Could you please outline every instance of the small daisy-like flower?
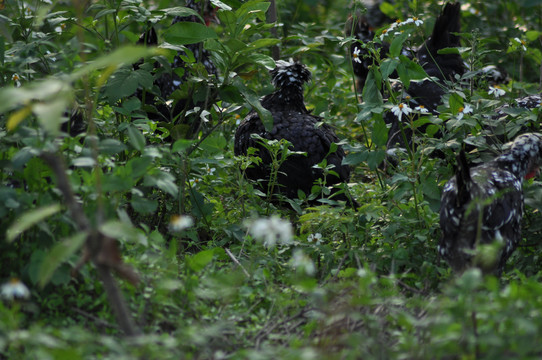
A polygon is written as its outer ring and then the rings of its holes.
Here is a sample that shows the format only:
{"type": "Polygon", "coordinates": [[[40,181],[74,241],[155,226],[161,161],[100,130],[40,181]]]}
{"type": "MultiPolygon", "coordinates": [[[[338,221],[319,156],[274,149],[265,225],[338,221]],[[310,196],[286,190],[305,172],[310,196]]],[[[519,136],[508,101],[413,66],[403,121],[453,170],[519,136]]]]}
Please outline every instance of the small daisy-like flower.
{"type": "Polygon", "coordinates": [[[494,95],[496,99],[497,98],[501,96],[505,95],[506,92],[497,85],[493,86],[489,86],[489,89],[488,94],[490,95],[494,95]]]}
{"type": "Polygon", "coordinates": [[[380,37],[380,39],[382,42],[387,35],[388,34],[388,30],[386,29],[384,29],[381,34],[380,37]]]}
{"type": "Polygon", "coordinates": [[[516,37],[515,39],[514,37],[514,41],[515,41],[521,45],[524,51],[528,50],[527,49],[525,40],[520,39],[516,37]]]}
{"type": "Polygon", "coordinates": [[[413,17],[412,19],[415,25],[417,26],[421,26],[423,24],[423,20],[420,19],[416,17],[413,17]]]}
{"type": "Polygon", "coordinates": [[[196,187],[202,180],[199,178],[194,178],[189,180],[190,187],[196,187]]]}
{"type": "Polygon", "coordinates": [[[1,286],[0,294],[2,298],[9,300],[18,299],[26,299],[30,296],[30,292],[26,285],[16,278],[12,278],[9,282],[6,283],[1,286]]]}
{"type": "Polygon", "coordinates": [[[316,245],[320,245],[322,241],[322,234],[320,233],[313,233],[315,234],[311,234],[307,237],[307,241],[309,242],[313,242],[314,241],[316,245]]]}
{"type": "Polygon", "coordinates": [[[355,46],[354,51],[352,54],[353,59],[355,62],[362,63],[361,59],[359,57],[361,50],[360,48],[356,47],[355,46]]]}
{"type": "Polygon", "coordinates": [[[239,125],[241,121],[241,116],[238,114],[235,115],[236,125],[239,125]]]}
{"type": "Polygon", "coordinates": [[[21,86],[20,77],[19,78],[18,74],[14,73],[12,76],[12,80],[14,83],[15,87],[19,87],[21,86]]]}
{"type": "Polygon", "coordinates": [[[293,254],[291,260],[290,258],[289,264],[294,268],[302,271],[306,274],[310,276],[314,274],[316,269],[313,261],[300,249],[296,249],[293,254]]]}
{"type": "Polygon", "coordinates": [[[477,16],[480,16],[481,13],[480,10],[470,7],[469,10],[470,13],[477,16]]]}
{"type": "Polygon", "coordinates": [[[292,242],[293,232],[292,226],[290,222],[282,219],[276,215],[269,218],[260,218],[248,224],[249,231],[254,238],[263,242],[266,247],[270,248],[274,247],[276,243],[283,244],[288,244],[292,242]]]}
{"type": "Polygon", "coordinates": [[[414,108],[416,109],[413,109],[421,113],[428,113],[428,110],[422,105],[420,105],[414,108]]]}
{"type": "Polygon", "coordinates": [[[406,115],[410,114],[412,111],[412,110],[407,104],[401,103],[392,108],[392,110],[393,114],[399,118],[400,121],[401,119],[403,114],[406,115]]]}
{"type": "Polygon", "coordinates": [[[169,224],[170,230],[173,232],[180,232],[192,226],[193,226],[194,223],[193,218],[187,215],[175,215],[173,216],[172,216],[169,224]]]}
{"type": "Polygon", "coordinates": [[[457,119],[460,120],[462,119],[465,114],[472,113],[473,111],[472,107],[468,104],[464,106],[466,107],[460,107],[457,115],[457,119]]]}
{"type": "Polygon", "coordinates": [[[213,175],[213,173],[214,173],[216,169],[214,168],[210,168],[208,164],[206,164],[206,168],[205,168],[207,175],[213,175]]]}

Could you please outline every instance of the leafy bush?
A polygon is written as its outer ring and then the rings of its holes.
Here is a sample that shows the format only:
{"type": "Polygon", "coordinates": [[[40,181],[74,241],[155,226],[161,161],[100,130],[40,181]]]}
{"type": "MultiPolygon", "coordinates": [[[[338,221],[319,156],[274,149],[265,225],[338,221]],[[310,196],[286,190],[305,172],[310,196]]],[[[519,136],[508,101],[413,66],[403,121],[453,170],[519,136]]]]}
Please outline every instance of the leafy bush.
{"type": "MultiPolygon", "coordinates": [[[[541,60],[539,22],[540,5],[535,1],[462,4],[462,56],[470,70],[449,89],[437,116],[430,116],[425,132],[413,117],[409,125],[416,134],[418,146],[396,154],[395,166],[379,167],[386,156],[387,129],[382,115],[402,100],[386,75],[397,69],[402,83],[425,75],[419,64],[406,58],[382,60],[371,69],[372,83],[361,93],[355,88],[347,48],[354,39],[343,36],[346,15],[363,5],[349,2],[278,1],[278,40],[266,20],[269,1],[213,1],[219,22],[208,26],[170,25],[173,16],[190,14],[189,9],[166,2],[127,1],[83,3],[10,1],[2,4],[0,66],[0,218],[0,281],[18,278],[30,288],[30,298],[0,301],[0,358],[174,358],[341,358],[538,358],[540,354],[540,260],[539,253],[541,184],[533,179],[525,187],[524,241],[509,261],[503,278],[483,277],[476,269],[454,276],[435,251],[439,237],[438,214],[442,186],[453,174],[454,154],[463,142],[475,146],[474,161],[483,161],[501,151],[502,143],[527,127],[540,131],[540,109],[506,108],[507,116],[495,117],[496,109],[520,97],[538,92],[541,60]],[[254,107],[266,122],[271,119],[257,99],[273,90],[266,71],[273,68],[272,47],[278,46],[283,58],[297,57],[310,67],[314,78],[305,91],[307,106],[333,126],[344,142],[354,174],[348,189],[361,205],[358,211],[331,205],[309,206],[305,198],[271,203],[270,196],[242,176],[245,169],[258,156],[234,157],[232,143],[237,123],[254,107]],[[206,105],[185,109],[172,121],[152,119],[153,108],[166,100],[158,97],[153,82],[158,76],[155,64],[165,73],[177,52],[183,50],[189,80],[174,95],[174,102],[192,99],[206,105]],[[507,70],[511,80],[500,87],[506,94],[496,98],[479,70],[490,63],[507,70]],[[185,45],[199,41],[210,53],[220,75],[209,74],[185,45]],[[138,38],[153,26],[158,31],[159,47],[137,45],[138,38]],[[504,138],[496,143],[486,141],[488,123],[504,138]],[[189,120],[202,123],[193,134],[185,128],[189,120]],[[155,105],[143,102],[137,93],[156,97],[155,105]],[[473,112],[459,115],[469,105],[473,112]],[[380,89],[391,99],[384,102],[380,89]],[[82,123],[86,131],[76,135],[82,123]],[[443,138],[432,137],[439,129],[443,138]]],[[[424,26],[411,26],[394,40],[395,47],[420,44],[429,34],[441,5],[427,1],[396,1],[380,7],[390,19],[418,16],[424,26]]],[[[276,153],[289,151],[279,142],[276,153]]]]}

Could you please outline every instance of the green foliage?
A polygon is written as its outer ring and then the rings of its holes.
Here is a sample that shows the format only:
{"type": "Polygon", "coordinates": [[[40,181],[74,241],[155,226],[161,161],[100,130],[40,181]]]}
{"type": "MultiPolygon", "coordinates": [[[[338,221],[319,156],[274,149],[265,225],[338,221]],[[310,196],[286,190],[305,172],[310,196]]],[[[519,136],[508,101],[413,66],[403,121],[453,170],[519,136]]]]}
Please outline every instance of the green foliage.
{"type": "MultiPolygon", "coordinates": [[[[452,176],[455,153],[464,141],[479,150],[469,155],[475,162],[488,160],[524,127],[540,131],[540,109],[505,108],[507,116],[491,117],[497,108],[527,94],[538,93],[540,59],[539,1],[463,3],[462,47],[458,51],[472,69],[451,85],[438,114],[420,119],[408,115],[403,128],[413,130],[418,145],[395,153],[395,163],[384,169],[388,129],[383,116],[404,100],[388,78],[396,71],[403,86],[427,76],[420,65],[401,54],[401,47],[418,45],[429,35],[441,5],[430,1],[398,1],[382,3],[381,9],[391,18],[420,17],[424,26],[406,25],[402,34],[387,34],[393,57],[379,60],[378,48],[383,28],[366,48],[377,57],[361,94],[355,88],[347,49],[354,39],[343,37],[343,23],[354,2],[278,1],[278,36],[266,22],[270,1],[213,1],[220,21],[204,27],[202,14],[165,0],[154,2],[127,1],[82,3],[5,1],[0,23],[0,265],[0,283],[18,277],[31,289],[30,299],[0,300],[0,358],[108,359],[117,358],[179,359],[186,358],[338,359],[539,358],[541,329],[540,243],[542,187],[537,179],[525,184],[526,208],[522,244],[511,258],[502,278],[484,277],[476,269],[453,275],[435,251],[439,237],[438,214],[442,186],[452,176]],[[233,139],[237,123],[254,108],[268,129],[272,128],[272,115],[258,103],[261,96],[273,91],[267,71],[275,67],[270,48],[278,45],[283,58],[297,57],[311,69],[314,78],[306,90],[306,106],[335,128],[347,153],[345,161],[353,167],[352,183],[344,188],[361,206],[356,210],[324,201],[318,206],[308,204],[330,191],[324,183],[316,183],[311,194],[299,194],[299,200],[273,196],[279,164],[294,153],[286,141],[259,141],[272,155],[275,170],[266,190],[242,176],[249,165],[262,161],[256,151],[240,158],[233,155],[233,139]],[[123,260],[117,270],[119,287],[142,334],[134,338],[124,337],[95,266],[84,261],[89,236],[98,233],[115,241],[118,251],[105,260],[123,260]],[[170,64],[179,50],[187,68],[174,70],[190,79],[172,94],[174,104],[193,98],[207,105],[183,109],[177,119],[151,120],[148,115],[167,100],[159,98],[153,81],[164,72],[172,72],[170,64]],[[59,154],[76,202],[90,223],[82,230],[60,188],[58,176],[43,159],[43,153],[59,154]],[[512,80],[501,87],[507,94],[495,98],[479,69],[491,63],[507,70],[512,80]],[[201,42],[210,53],[220,75],[209,74],[185,45],[201,42]],[[78,109],[87,128],[84,134],[70,136],[65,129],[73,109],[78,109]],[[148,48],[135,45],[151,25],[158,31],[158,46],[148,48]],[[141,275],[137,286],[121,276],[125,265],[141,275]],[[170,26],[173,16],[197,16],[203,23],[182,22],[170,26]],[[261,219],[268,220],[263,242],[252,226],[261,219]],[[487,124],[503,141],[487,141],[487,124]],[[157,100],[152,105],[135,96],[136,90],[157,100]],[[202,124],[192,133],[186,119],[198,119],[202,124]],[[290,222],[294,233],[281,227],[290,222]]],[[[335,171],[325,161],[318,165],[326,174],[335,171]]]]}

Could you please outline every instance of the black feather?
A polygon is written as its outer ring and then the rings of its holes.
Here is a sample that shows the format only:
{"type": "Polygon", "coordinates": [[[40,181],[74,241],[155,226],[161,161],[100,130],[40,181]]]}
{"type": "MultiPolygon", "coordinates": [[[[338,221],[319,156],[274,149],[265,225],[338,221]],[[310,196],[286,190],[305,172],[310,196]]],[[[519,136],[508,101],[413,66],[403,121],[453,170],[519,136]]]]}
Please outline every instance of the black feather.
{"type": "MultiPolygon", "coordinates": [[[[337,184],[348,181],[350,174],[349,166],[341,164],[345,154],[340,145],[335,152],[329,153],[333,142],[338,144],[339,140],[330,126],[324,123],[322,118],[312,115],[305,107],[303,95],[303,84],[309,80],[311,75],[308,69],[303,65],[297,62],[292,63],[279,61],[276,68],[271,71],[272,79],[276,89],[273,93],[264,97],[261,102],[262,106],[271,112],[273,119],[273,127],[271,131],[266,130],[257,112],[251,111],[237,129],[235,136],[234,151],[236,155],[246,155],[250,146],[259,150],[257,155],[263,160],[261,164],[247,169],[246,174],[248,178],[255,180],[261,180],[262,190],[266,191],[271,171],[270,166],[272,161],[269,153],[251,134],[256,134],[265,139],[270,140],[287,139],[292,145],[292,150],[306,153],[306,155],[293,154],[283,164],[279,170],[277,191],[290,198],[297,198],[299,189],[309,196],[314,182],[318,179],[324,179],[323,170],[313,167],[326,159],[328,165],[334,165],[333,171],[338,175],[329,174],[325,179],[327,185],[337,184]]],[[[334,199],[347,200],[343,194],[338,194],[334,199]]]]}
{"type": "Polygon", "coordinates": [[[530,133],[519,136],[511,145],[510,149],[492,161],[469,169],[464,152],[458,155],[458,168],[456,174],[444,187],[441,200],[440,221],[442,235],[439,245],[439,253],[450,265],[454,270],[460,272],[471,265],[474,251],[478,244],[490,244],[496,241],[502,242],[502,247],[493,264],[476,264],[486,272],[500,275],[507,260],[516,248],[521,238],[521,222],[523,214],[523,197],[522,186],[523,178],[540,165],[542,154],[542,134],[530,133]]]}

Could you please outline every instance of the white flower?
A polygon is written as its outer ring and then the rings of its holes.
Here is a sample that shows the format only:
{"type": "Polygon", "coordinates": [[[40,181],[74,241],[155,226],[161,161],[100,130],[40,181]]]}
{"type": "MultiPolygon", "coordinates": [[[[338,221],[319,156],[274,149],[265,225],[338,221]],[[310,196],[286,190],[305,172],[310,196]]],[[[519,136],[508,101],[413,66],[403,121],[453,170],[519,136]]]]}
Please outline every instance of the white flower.
{"type": "Polygon", "coordinates": [[[527,49],[526,46],[526,42],[523,40],[516,37],[517,38],[514,38],[515,41],[521,45],[524,51],[528,50],[527,49]]]}
{"type": "Polygon", "coordinates": [[[460,120],[463,118],[464,114],[472,113],[473,111],[472,107],[468,104],[464,106],[466,107],[461,107],[459,108],[459,112],[457,115],[457,119],[460,120]]]}
{"type": "Polygon", "coordinates": [[[199,183],[202,180],[199,178],[194,178],[189,180],[189,183],[191,187],[196,187],[199,183]]]}
{"type": "Polygon", "coordinates": [[[362,63],[361,59],[359,57],[361,50],[360,48],[356,47],[355,46],[352,56],[354,61],[360,63],[362,63]]]}
{"type": "Polygon", "coordinates": [[[273,216],[269,218],[260,218],[248,224],[249,231],[254,238],[263,242],[266,247],[270,248],[274,247],[277,242],[280,244],[288,244],[292,242],[293,232],[291,223],[289,221],[283,220],[277,216],[273,216]]]}
{"type": "Polygon", "coordinates": [[[235,115],[236,125],[240,125],[241,121],[241,116],[238,114],[235,115]]]}
{"type": "Polygon", "coordinates": [[[479,10],[471,7],[470,9],[469,7],[469,12],[474,15],[478,16],[482,13],[479,10]]]}
{"type": "Polygon", "coordinates": [[[169,226],[171,231],[174,232],[179,232],[184,230],[192,226],[193,226],[194,222],[192,218],[192,217],[185,215],[175,215],[171,218],[169,226]]]}
{"type": "Polygon", "coordinates": [[[413,17],[412,19],[415,25],[417,26],[421,26],[423,24],[423,20],[420,19],[416,17],[413,17]]]}
{"type": "Polygon", "coordinates": [[[385,37],[386,37],[389,32],[389,28],[388,30],[386,29],[384,29],[381,34],[380,36],[380,40],[383,41],[385,37]]]}
{"type": "Polygon", "coordinates": [[[25,299],[30,296],[30,292],[26,285],[16,278],[12,278],[9,282],[2,285],[1,287],[0,294],[4,299],[11,300],[18,298],[21,299],[25,299]]]}
{"type": "Polygon", "coordinates": [[[320,233],[313,233],[315,234],[311,234],[307,237],[307,241],[310,242],[316,241],[315,242],[316,245],[320,245],[322,241],[322,234],[320,233]]]}
{"type": "Polygon", "coordinates": [[[401,119],[403,114],[406,115],[410,114],[412,111],[412,110],[407,104],[401,103],[392,108],[392,110],[393,114],[399,118],[400,121],[401,119]]]}
{"type": "Polygon", "coordinates": [[[416,109],[413,110],[419,111],[421,113],[428,113],[428,110],[422,105],[420,105],[414,108],[416,109]]]}
{"type": "Polygon", "coordinates": [[[293,268],[302,270],[305,274],[309,275],[313,275],[316,269],[313,261],[300,249],[296,249],[293,254],[291,259],[290,259],[289,263],[293,268]]]}
{"type": "Polygon", "coordinates": [[[494,94],[495,98],[505,95],[506,92],[503,90],[497,85],[493,86],[489,86],[489,89],[488,94],[490,95],[494,94]]]}
{"type": "Polygon", "coordinates": [[[15,86],[15,87],[19,87],[21,86],[20,77],[19,78],[18,74],[14,73],[12,76],[12,81],[14,82],[15,86]]]}
{"type": "Polygon", "coordinates": [[[207,175],[213,175],[213,173],[214,173],[216,169],[214,168],[210,168],[208,164],[206,164],[206,170],[205,168],[207,175]]]}

